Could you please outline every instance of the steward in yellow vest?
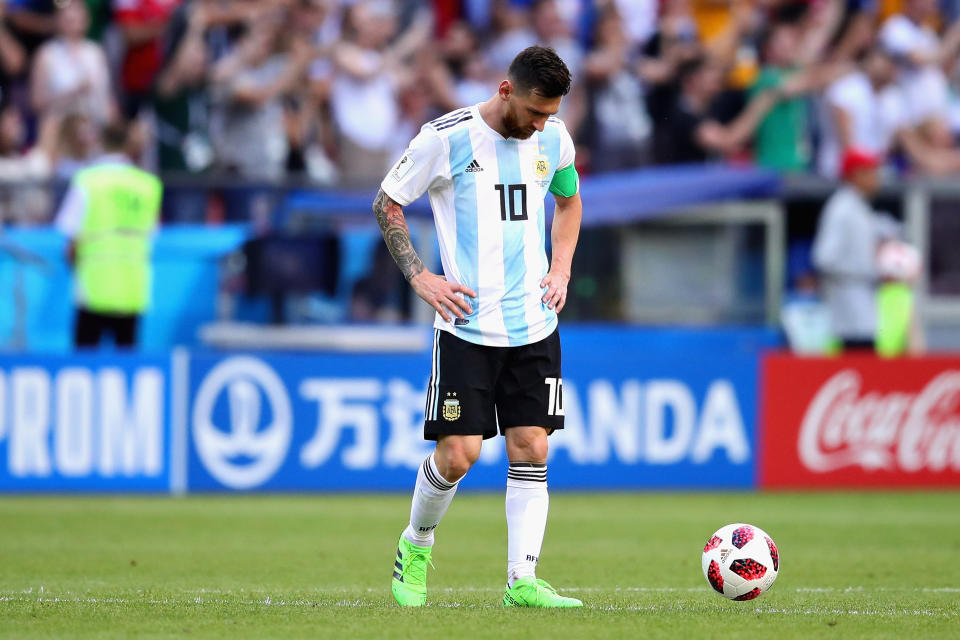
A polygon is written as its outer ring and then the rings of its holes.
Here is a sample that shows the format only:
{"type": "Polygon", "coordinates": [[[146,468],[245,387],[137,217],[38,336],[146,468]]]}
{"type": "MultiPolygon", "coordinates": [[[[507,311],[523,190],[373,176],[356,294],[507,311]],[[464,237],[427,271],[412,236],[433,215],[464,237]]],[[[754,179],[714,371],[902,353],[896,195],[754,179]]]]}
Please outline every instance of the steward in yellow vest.
{"type": "Polygon", "coordinates": [[[67,254],[76,270],[77,314],[74,343],[78,347],[98,346],[104,333],[112,333],[117,347],[135,346],[139,319],[148,306],[151,288],[151,260],[152,238],[158,222],[163,186],[157,177],[134,166],[125,153],[128,138],[126,126],[111,123],[103,131],[104,156],[75,175],[57,217],[57,227],[71,239],[67,254]]]}

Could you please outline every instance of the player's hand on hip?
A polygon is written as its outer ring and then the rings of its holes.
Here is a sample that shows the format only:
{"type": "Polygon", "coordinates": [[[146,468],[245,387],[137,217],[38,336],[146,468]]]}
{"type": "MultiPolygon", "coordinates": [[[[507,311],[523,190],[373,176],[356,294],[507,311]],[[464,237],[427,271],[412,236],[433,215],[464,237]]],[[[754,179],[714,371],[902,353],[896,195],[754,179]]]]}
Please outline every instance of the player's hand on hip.
{"type": "Polygon", "coordinates": [[[452,322],[452,316],[463,318],[472,312],[471,306],[460,294],[473,298],[477,297],[476,292],[466,286],[448,281],[445,277],[424,270],[409,280],[416,294],[436,310],[446,322],[452,322]]]}
{"type": "Polygon", "coordinates": [[[566,304],[568,284],[571,277],[567,274],[555,271],[551,271],[541,280],[540,287],[547,289],[542,298],[542,302],[546,304],[549,309],[554,309],[559,313],[566,304]]]}

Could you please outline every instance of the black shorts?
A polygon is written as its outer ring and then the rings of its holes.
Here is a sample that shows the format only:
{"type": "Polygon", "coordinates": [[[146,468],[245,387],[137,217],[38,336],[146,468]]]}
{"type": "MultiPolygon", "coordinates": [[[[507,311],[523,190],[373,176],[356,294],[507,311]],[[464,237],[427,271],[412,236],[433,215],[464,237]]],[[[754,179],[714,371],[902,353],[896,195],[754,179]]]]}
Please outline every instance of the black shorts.
{"type": "Polygon", "coordinates": [[[104,314],[93,312],[80,308],[77,312],[74,333],[74,343],[77,348],[91,348],[99,346],[105,334],[112,334],[117,348],[132,348],[136,346],[137,333],[139,321],[139,315],[122,315],[104,314]]]}
{"type": "Polygon", "coordinates": [[[427,394],[424,434],[426,440],[436,440],[442,435],[482,435],[484,439],[490,438],[514,426],[541,426],[551,431],[563,428],[564,422],[562,397],[561,354],[559,330],[539,342],[517,347],[496,347],[477,345],[459,338],[446,331],[435,330],[431,376],[427,394]]]}

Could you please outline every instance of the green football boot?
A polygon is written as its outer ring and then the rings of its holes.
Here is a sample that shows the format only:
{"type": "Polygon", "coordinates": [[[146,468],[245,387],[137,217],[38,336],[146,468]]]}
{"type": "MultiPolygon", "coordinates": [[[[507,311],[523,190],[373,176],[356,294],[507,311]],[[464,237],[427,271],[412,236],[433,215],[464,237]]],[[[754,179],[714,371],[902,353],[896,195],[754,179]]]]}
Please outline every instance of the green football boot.
{"type": "Polygon", "coordinates": [[[426,578],[428,565],[432,566],[430,547],[422,547],[414,545],[408,541],[401,535],[398,545],[397,555],[394,567],[392,583],[392,591],[396,601],[401,606],[411,606],[416,607],[425,605],[427,593],[426,578]]]}
{"type": "Polygon", "coordinates": [[[502,604],[506,607],[570,608],[582,607],[583,603],[578,599],[560,596],[553,587],[543,580],[532,577],[525,577],[515,581],[512,587],[508,586],[504,594],[502,604]]]}

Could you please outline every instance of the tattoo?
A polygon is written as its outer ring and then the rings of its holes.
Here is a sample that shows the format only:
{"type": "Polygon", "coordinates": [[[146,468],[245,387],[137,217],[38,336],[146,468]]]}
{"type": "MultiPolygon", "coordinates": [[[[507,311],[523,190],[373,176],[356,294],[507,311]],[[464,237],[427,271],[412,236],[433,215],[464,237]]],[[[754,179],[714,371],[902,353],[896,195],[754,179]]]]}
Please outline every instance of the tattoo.
{"type": "Polygon", "coordinates": [[[412,245],[408,228],[400,205],[391,199],[381,189],[378,194],[373,204],[373,210],[389,251],[400,269],[408,281],[415,276],[424,271],[424,266],[412,245]]]}

